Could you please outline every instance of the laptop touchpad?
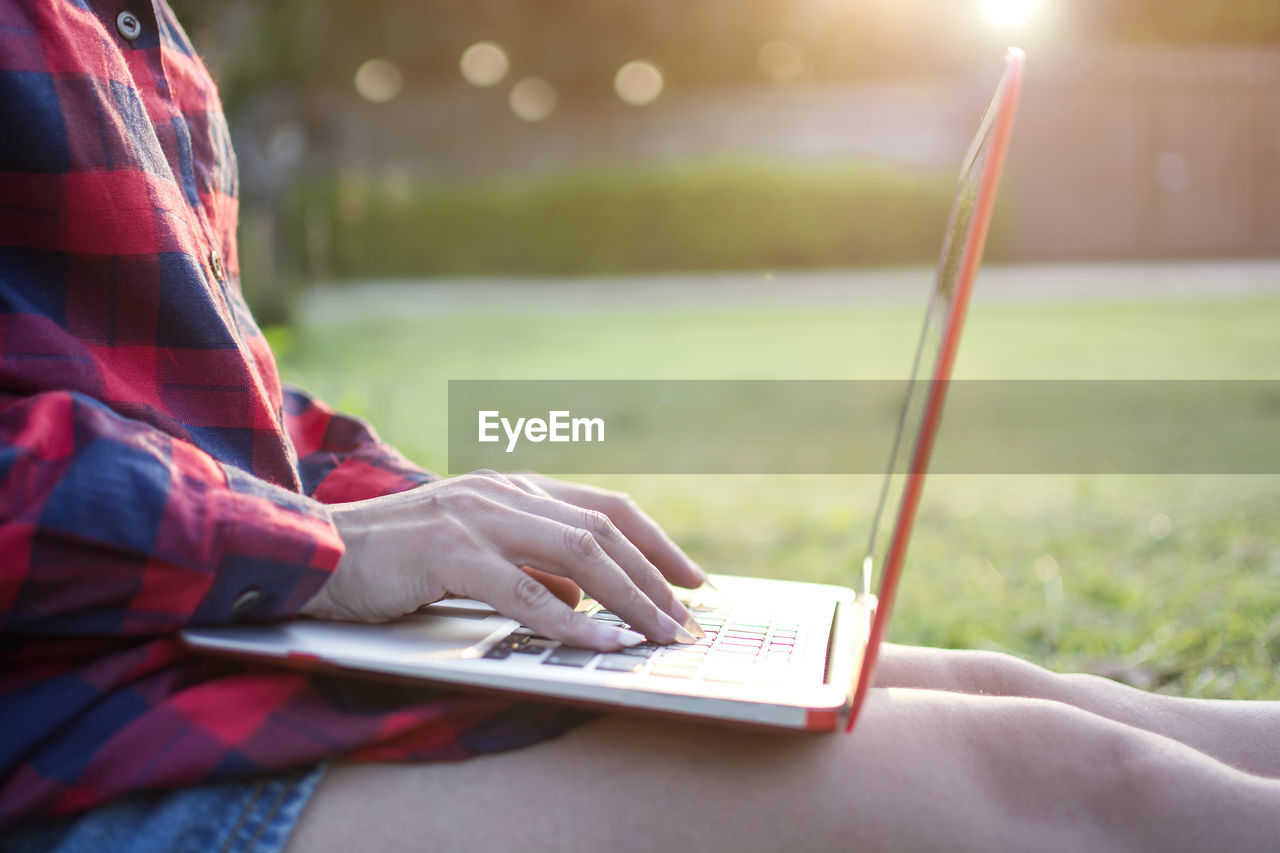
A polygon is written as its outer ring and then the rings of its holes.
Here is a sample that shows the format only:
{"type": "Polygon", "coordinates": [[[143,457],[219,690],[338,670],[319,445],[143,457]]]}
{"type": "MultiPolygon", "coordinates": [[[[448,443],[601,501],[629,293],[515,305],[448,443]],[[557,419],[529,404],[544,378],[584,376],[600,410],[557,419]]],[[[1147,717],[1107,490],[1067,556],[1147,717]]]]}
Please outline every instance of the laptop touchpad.
{"type": "Polygon", "coordinates": [[[287,642],[292,650],[316,655],[324,659],[345,662],[362,660],[383,661],[399,659],[403,661],[478,657],[483,653],[485,640],[507,634],[519,623],[490,611],[487,615],[475,612],[453,613],[446,611],[414,614],[392,623],[378,624],[340,623],[302,620],[282,627],[290,634],[287,642]]]}

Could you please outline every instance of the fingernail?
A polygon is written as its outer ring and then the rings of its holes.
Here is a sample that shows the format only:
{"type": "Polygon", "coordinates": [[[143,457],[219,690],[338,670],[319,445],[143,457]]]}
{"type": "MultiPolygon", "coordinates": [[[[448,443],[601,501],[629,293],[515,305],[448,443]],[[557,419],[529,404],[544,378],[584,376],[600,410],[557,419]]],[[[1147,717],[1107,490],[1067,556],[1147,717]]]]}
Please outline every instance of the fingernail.
{"type": "Polygon", "coordinates": [[[624,647],[634,647],[646,641],[646,638],[640,634],[627,629],[614,629],[615,635],[618,642],[624,647]]]}
{"type": "Polygon", "coordinates": [[[706,634],[694,617],[691,614],[683,624],[683,628],[689,632],[695,639],[700,639],[705,638],[706,634]]]}
{"type": "MultiPolygon", "coordinates": [[[[674,640],[678,643],[685,644],[692,644],[696,643],[698,638],[693,635],[690,631],[683,627],[678,627],[674,640]]],[[[705,636],[705,632],[701,635],[705,636]]]]}
{"type": "Polygon", "coordinates": [[[689,621],[693,618],[691,613],[684,604],[684,603],[673,595],[670,606],[664,611],[678,624],[683,624],[687,626],[689,621]]]}
{"type": "Polygon", "coordinates": [[[688,644],[696,643],[697,639],[688,629],[675,620],[660,611],[658,615],[658,620],[665,635],[670,638],[654,637],[656,642],[665,643],[674,642],[688,644]]]}
{"type": "Polygon", "coordinates": [[[718,587],[712,582],[709,576],[708,577],[704,571],[702,579],[702,585],[705,586],[715,592],[719,593],[720,591],[718,587]]]}
{"type": "Polygon", "coordinates": [[[637,632],[622,628],[604,624],[593,621],[592,628],[597,648],[604,648],[631,647],[646,642],[646,638],[637,632]]]}

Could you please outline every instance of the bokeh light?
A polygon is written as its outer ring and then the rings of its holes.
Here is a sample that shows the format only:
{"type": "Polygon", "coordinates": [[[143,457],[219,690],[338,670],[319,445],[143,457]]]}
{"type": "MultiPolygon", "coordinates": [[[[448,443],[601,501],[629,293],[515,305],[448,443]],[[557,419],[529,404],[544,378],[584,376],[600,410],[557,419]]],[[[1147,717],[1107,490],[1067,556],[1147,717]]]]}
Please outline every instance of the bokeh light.
{"type": "Polygon", "coordinates": [[[1158,541],[1167,538],[1172,531],[1173,527],[1173,523],[1171,519],[1168,515],[1162,513],[1158,513],[1149,520],[1147,528],[1149,533],[1152,538],[1158,541]]]}
{"type": "Polygon", "coordinates": [[[544,120],[554,112],[558,99],[554,87],[544,79],[535,77],[521,79],[512,89],[509,98],[510,108],[516,116],[525,121],[534,122],[544,120]]]}
{"type": "Polygon", "coordinates": [[[274,169],[285,170],[293,168],[305,155],[307,144],[305,128],[299,121],[287,120],[274,127],[268,136],[265,148],[268,159],[274,169]]]}
{"type": "Polygon", "coordinates": [[[757,54],[757,64],[763,74],[774,82],[783,83],[797,79],[804,73],[805,67],[803,57],[797,48],[789,42],[781,41],[771,41],[761,47],[757,54]]]}
{"type": "Polygon", "coordinates": [[[459,63],[460,70],[465,80],[473,85],[480,87],[487,87],[495,85],[505,77],[510,67],[508,57],[504,49],[496,43],[488,41],[474,43],[464,51],[459,63]]]}
{"type": "Polygon", "coordinates": [[[1040,0],[981,0],[980,5],[981,14],[993,26],[1003,29],[1012,29],[1022,26],[1028,22],[1040,0]]]}
{"type": "Polygon", "coordinates": [[[615,75],[614,88],[620,99],[633,106],[642,106],[653,102],[662,92],[664,85],[664,78],[659,68],[654,64],[646,60],[633,60],[623,65],[615,75]]]}
{"type": "Polygon", "coordinates": [[[355,74],[354,85],[359,95],[368,102],[380,104],[389,102],[399,95],[403,87],[404,79],[402,72],[395,64],[385,58],[373,58],[360,65],[355,74]]]}

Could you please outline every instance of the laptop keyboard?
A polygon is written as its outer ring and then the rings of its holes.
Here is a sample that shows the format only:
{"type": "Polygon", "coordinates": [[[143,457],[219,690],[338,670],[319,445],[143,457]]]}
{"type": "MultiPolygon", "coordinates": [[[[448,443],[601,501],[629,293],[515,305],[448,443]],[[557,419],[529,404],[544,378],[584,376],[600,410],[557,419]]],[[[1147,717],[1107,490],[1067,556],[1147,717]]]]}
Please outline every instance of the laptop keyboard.
{"type": "MultiPolygon", "coordinates": [[[[663,646],[650,642],[608,653],[560,645],[524,627],[518,628],[492,648],[484,657],[497,660],[518,656],[538,656],[542,665],[578,668],[683,680],[701,680],[725,683],[769,682],[780,679],[786,672],[802,639],[800,623],[757,608],[695,605],[689,608],[706,633],[696,644],[663,646]]],[[[628,627],[621,618],[609,611],[601,609],[591,614],[591,618],[621,627],[628,627]]]]}

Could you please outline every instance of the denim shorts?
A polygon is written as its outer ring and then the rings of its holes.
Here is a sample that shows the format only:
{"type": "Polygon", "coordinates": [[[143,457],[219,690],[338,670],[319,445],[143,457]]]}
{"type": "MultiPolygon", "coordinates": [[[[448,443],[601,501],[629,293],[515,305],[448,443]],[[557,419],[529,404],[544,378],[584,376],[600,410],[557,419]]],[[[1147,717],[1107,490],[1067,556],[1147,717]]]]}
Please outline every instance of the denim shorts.
{"type": "Polygon", "coordinates": [[[99,853],[163,851],[177,853],[278,853],[283,850],[294,827],[325,771],[325,763],[263,778],[204,785],[192,788],[130,795],[93,810],[46,823],[32,824],[0,836],[0,853],[99,853]]]}

